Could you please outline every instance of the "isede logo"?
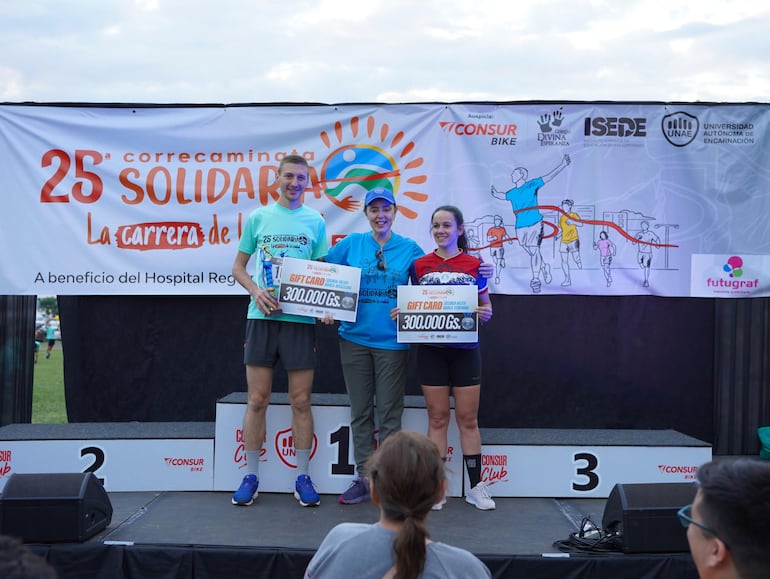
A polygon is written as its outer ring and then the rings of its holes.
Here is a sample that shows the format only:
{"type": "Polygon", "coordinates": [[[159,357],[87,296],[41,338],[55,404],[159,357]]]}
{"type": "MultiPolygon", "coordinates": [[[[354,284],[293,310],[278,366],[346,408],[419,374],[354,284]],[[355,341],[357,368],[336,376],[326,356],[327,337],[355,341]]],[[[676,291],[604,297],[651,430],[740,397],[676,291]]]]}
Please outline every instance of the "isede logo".
{"type": "Polygon", "coordinates": [[[417,219],[421,203],[425,203],[429,197],[422,189],[428,179],[421,169],[425,159],[415,154],[416,143],[408,139],[403,131],[392,132],[387,122],[379,126],[374,116],[362,120],[353,116],[346,125],[340,121],[335,124],[332,132],[321,131],[320,136],[322,142],[330,151],[322,165],[320,178],[326,195],[332,203],[343,210],[353,212],[361,209],[366,193],[374,188],[383,187],[393,192],[400,214],[410,219],[417,219]]]}
{"type": "Polygon", "coordinates": [[[743,259],[738,256],[731,256],[727,261],[723,267],[723,270],[732,278],[739,278],[743,276],[743,259]]]}

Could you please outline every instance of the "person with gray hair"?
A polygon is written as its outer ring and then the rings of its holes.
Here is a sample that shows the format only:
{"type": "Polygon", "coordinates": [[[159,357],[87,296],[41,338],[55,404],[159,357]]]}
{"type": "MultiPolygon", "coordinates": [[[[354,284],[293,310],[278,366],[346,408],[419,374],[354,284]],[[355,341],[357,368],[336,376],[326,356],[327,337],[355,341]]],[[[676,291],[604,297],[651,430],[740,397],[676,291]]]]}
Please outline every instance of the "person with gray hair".
{"type": "Polygon", "coordinates": [[[687,529],[687,539],[700,579],[767,579],[770,575],[770,463],[748,458],[723,459],[707,463],[698,468],[697,477],[699,485],[693,504],[683,507],[679,512],[680,521],[687,529]]]}

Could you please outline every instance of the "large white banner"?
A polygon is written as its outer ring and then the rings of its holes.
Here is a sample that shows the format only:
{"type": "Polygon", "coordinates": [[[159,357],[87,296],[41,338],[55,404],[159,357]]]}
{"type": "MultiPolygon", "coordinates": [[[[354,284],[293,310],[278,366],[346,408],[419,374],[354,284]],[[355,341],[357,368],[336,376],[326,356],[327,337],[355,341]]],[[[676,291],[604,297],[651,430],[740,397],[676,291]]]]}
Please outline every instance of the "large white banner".
{"type": "Polygon", "coordinates": [[[431,212],[442,203],[462,208],[472,248],[497,269],[490,285],[493,293],[754,297],[770,295],[770,105],[748,104],[529,103],[525,104],[460,104],[241,106],[168,107],[0,105],[0,293],[13,295],[92,294],[241,294],[230,273],[242,224],[251,211],[277,199],[276,169],[283,154],[300,153],[313,165],[305,202],[325,214],[331,244],[349,232],[368,230],[361,205],[367,190],[379,185],[393,189],[400,209],[393,229],[416,240],[428,252],[434,247],[428,231],[431,212]]]}

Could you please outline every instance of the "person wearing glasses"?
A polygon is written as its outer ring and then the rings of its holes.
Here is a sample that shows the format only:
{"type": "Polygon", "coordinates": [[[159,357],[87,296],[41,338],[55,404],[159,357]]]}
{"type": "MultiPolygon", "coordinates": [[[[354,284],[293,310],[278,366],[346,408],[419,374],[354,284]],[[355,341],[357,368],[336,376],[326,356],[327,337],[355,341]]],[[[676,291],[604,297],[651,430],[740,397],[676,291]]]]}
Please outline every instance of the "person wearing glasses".
{"type": "Polygon", "coordinates": [[[748,458],[724,459],[703,464],[697,471],[698,488],[693,504],[683,507],[678,514],[682,525],[686,528],[690,551],[701,579],[767,579],[770,575],[770,463],[748,458]]]}
{"type": "Polygon", "coordinates": [[[397,343],[396,324],[390,320],[390,311],[395,306],[397,287],[408,283],[411,263],[425,253],[414,240],[395,233],[392,229],[398,210],[393,192],[389,188],[377,187],[369,190],[365,197],[364,214],[369,223],[370,231],[349,234],[330,248],[325,261],[360,268],[361,274],[356,322],[340,322],[338,331],[343,375],[350,404],[352,438],[357,475],[349,487],[339,498],[341,504],[358,504],[372,500],[366,478],[365,465],[374,450],[375,411],[379,428],[379,443],[383,442],[401,427],[409,344],[397,343]]]}

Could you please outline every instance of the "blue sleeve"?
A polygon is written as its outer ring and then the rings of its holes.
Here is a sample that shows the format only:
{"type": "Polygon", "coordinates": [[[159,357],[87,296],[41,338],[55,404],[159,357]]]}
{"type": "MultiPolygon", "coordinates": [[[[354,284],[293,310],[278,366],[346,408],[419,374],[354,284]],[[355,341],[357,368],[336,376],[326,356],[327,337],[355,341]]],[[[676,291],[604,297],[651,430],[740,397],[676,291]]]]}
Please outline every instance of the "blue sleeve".
{"type": "Polygon", "coordinates": [[[412,247],[412,261],[416,260],[425,255],[425,253],[419,245],[415,242],[413,242],[412,247]]]}
{"type": "Polygon", "coordinates": [[[325,221],[321,218],[318,228],[316,242],[313,250],[312,259],[320,259],[325,257],[328,252],[328,246],[327,233],[325,221]]]}
{"type": "Polygon", "coordinates": [[[410,267],[409,269],[409,273],[410,283],[413,285],[417,285],[418,283],[416,268],[415,266],[415,262],[413,262],[410,267]]]}
{"type": "Polygon", "coordinates": [[[424,256],[426,254],[422,249],[417,243],[412,240],[412,262],[409,271],[411,285],[418,285],[417,277],[415,265],[416,260],[424,256]]]}
{"type": "Polygon", "coordinates": [[[349,265],[348,256],[350,244],[347,240],[349,238],[345,237],[330,248],[326,257],[326,262],[342,265],[349,265]]]}
{"type": "Polygon", "coordinates": [[[247,219],[238,244],[238,250],[244,253],[251,255],[255,253],[256,249],[256,243],[255,226],[258,218],[255,210],[247,219]]]}
{"type": "Polygon", "coordinates": [[[479,292],[480,293],[487,288],[487,284],[488,280],[477,272],[476,278],[479,292]]]}

